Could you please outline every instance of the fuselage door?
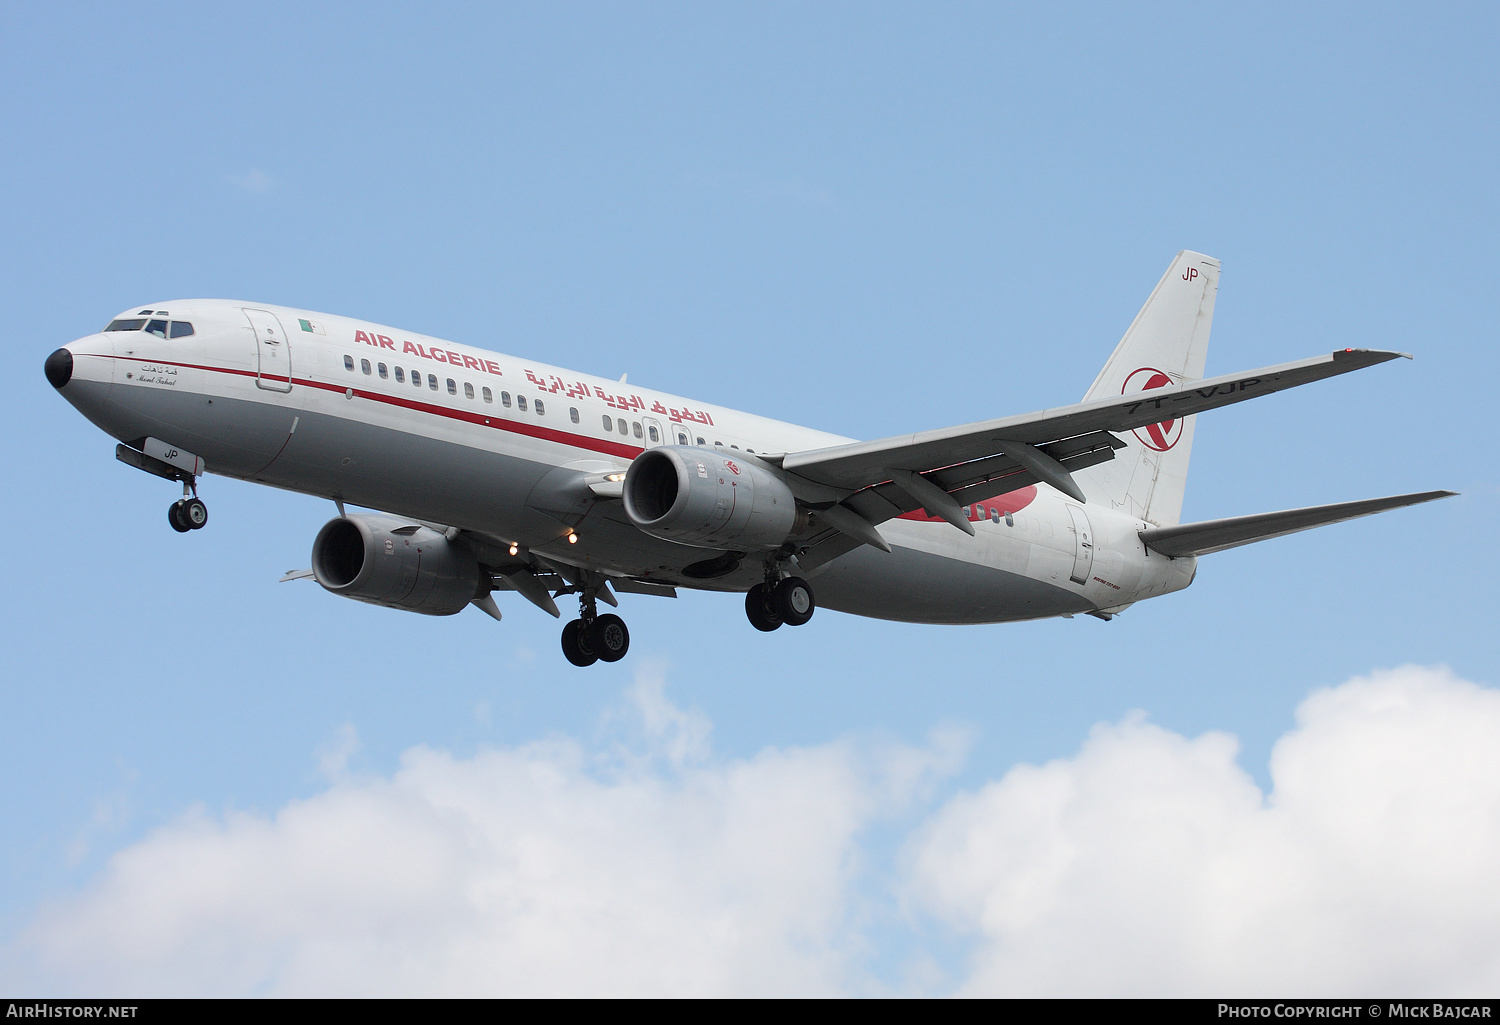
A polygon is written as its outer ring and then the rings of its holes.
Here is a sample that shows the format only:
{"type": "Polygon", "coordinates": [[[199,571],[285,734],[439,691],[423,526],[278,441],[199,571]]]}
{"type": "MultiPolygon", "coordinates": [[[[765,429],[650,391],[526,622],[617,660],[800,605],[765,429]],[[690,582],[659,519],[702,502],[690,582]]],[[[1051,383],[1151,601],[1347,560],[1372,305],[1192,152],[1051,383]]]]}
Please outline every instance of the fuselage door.
{"type": "Polygon", "coordinates": [[[1072,519],[1075,542],[1075,554],[1073,570],[1070,576],[1071,581],[1080,584],[1087,583],[1091,570],[1094,548],[1091,528],[1085,511],[1080,507],[1068,505],[1068,510],[1072,519]]]}
{"type": "Polygon", "coordinates": [[[258,356],[257,385],[264,389],[281,392],[290,392],[292,388],[289,338],[276,316],[266,311],[245,308],[245,313],[255,333],[258,356]]]}

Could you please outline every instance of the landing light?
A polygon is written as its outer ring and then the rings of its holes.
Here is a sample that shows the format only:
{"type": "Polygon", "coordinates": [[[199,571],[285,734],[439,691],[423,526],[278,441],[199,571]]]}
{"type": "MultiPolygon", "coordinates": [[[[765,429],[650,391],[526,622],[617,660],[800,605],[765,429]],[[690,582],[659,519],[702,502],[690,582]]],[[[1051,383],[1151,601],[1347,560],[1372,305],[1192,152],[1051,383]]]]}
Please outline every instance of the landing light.
{"type": "Polygon", "coordinates": [[[567,537],[568,543],[573,544],[577,543],[578,539],[577,533],[570,533],[567,537]]]}
{"type": "Polygon", "coordinates": [[[626,477],[626,473],[614,473],[606,476],[605,480],[609,482],[622,482],[626,477]]]}
{"type": "Polygon", "coordinates": [[[512,557],[518,555],[519,548],[517,544],[513,544],[509,546],[509,553],[512,557]]]}

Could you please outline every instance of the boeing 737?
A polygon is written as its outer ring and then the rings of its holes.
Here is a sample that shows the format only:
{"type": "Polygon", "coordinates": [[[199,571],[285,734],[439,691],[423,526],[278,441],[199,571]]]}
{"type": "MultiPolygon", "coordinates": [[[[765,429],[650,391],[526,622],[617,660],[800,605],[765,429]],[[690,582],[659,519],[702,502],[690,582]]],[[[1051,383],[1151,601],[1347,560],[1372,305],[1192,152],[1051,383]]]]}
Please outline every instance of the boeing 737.
{"type": "Polygon", "coordinates": [[[562,629],[562,652],[576,666],[623,658],[630,643],[625,622],[597,605],[618,606],[617,593],[675,597],[678,587],[745,593],[749,623],[762,632],[808,623],[818,604],[852,614],[915,623],[982,624],[1084,614],[1108,621],[1138,601],[1187,588],[1201,555],[1454,493],[1437,491],[1183,524],[1180,519],[1196,414],[1396,359],[1400,352],[1352,349],[1241,373],[1202,379],[1221,265],[1213,257],[1180,252],[1078,405],[863,442],[518,358],[357,320],[260,303],[181,299],[132,309],[46,358],[45,376],[70,404],[116,440],[119,461],[183,485],[167,519],[181,533],[204,527],[209,516],[198,486],[208,472],[331,499],[339,512],[312,541],[312,566],[282,579],[312,578],[338,596],[430,615],[454,615],[472,604],[499,621],[496,592],[513,592],[557,618],[559,597],[576,596],[580,613],[562,629]]]}

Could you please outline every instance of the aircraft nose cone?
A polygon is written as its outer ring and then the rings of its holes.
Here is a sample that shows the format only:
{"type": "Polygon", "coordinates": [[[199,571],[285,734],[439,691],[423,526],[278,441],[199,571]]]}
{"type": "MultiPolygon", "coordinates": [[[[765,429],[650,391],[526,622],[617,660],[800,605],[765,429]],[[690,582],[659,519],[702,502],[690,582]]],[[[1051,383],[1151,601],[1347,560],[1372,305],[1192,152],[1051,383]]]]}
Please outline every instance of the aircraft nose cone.
{"type": "Polygon", "coordinates": [[[70,381],[73,371],[73,355],[67,348],[59,348],[46,359],[45,366],[45,373],[48,381],[57,389],[61,389],[70,381]]]}

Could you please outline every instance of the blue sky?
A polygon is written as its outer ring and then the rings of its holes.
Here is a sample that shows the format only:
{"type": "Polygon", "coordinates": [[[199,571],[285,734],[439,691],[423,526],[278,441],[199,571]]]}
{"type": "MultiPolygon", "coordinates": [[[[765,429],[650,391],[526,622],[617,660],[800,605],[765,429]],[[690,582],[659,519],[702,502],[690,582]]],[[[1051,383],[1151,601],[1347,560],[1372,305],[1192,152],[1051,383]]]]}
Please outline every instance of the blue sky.
{"type": "MultiPolygon", "coordinates": [[[[822,943],[797,989],[860,992],[1012,991],[1017,975],[970,892],[934,897],[922,874],[946,829],[1023,764],[1082,766],[1108,739],[1185,752],[1208,730],[1237,737],[1236,764],[1274,808],[1272,748],[1311,729],[1294,715],[1310,693],[1425,695],[1453,721],[1485,722],[1498,673],[1491,584],[1499,492],[1488,414],[1496,371],[1496,16],[1488,5],[1196,7],[930,5],[180,6],[52,4],[9,12],[3,80],[0,262],[13,386],[0,421],[13,446],[5,500],[14,566],[0,621],[7,666],[0,696],[0,937],[11,991],[178,990],[189,975],[218,992],[299,992],[296,973],[193,965],[167,948],[147,964],[105,944],[75,949],[66,922],[95,921],[182,831],[278,818],[396,782],[412,750],[437,752],[463,766],[555,742],[578,752],[580,777],[677,795],[776,760],[850,758],[849,829],[820,848],[840,872],[765,882],[766,907],[803,885],[830,903],[820,921],[765,924],[822,943]],[[170,487],[114,462],[111,442],[53,394],[40,372],[46,354],[132,305],[193,296],[235,297],[340,313],[560,364],[861,438],[936,427],[1077,400],[1176,251],[1189,247],[1224,261],[1208,373],[1227,373],[1351,346],[1403,349],[1417,358],[1206,415],[1198,428],[1184,517],[1198,519],[1442,487],[1463,497],[1205,558],[1191,590],[1136,606],[1119,618],[966,628],[890,625],[824,612],[806,629],[758,635],[733,596],[624,599],[634,645],[626,663],[577,672],[559,657],[555,622],[513,599],[499,625],[475,611],[440,620],[363,606],[277,577],[304,565],[327,502],[209,478],[210,528],[179,537],[164,522],[170,487]],[[1345,682],[1405,666],[1448,666],[1365,686],[1345,682]],[[921,762],[907,789],[883,782],[921,762]]],[[[683,826],[667,799],[633,837],[648,849],[683,826]]],[[[1474,787],[1486,822],[1500,807],[1466,762],[1433,788],[1474,787]]],[[[233,916],[205,929],[237,951],[260,926],[233,916]]],[[[786,965],[766,954],[767,971],[720,989],[768,993],[786,965]]],[[[468,991],[456,975],[411,977],[410,991],[468,991]]],[[[373,991],[367,977],[328,970],[332,991],[373,991]]],[[[1432,968],[1409,992],[1469,986],[1432,968]]],[[[1467,734],[1476,756],[1500,739],[1498,727],[1467,734]]],[[[1429,915],[1422,935],[1458,935],[1455,921],[1429,915]]],[[[1286,982],[1272,968],[1213,980],[1286,982]]],[[[645,973],[643,992],[692,990],[645,973]]],[[[1465,940],[1500,953],[1500,933],[1479,931],[1465,940]]],[[[1141,784],[1174,795],[1170,772],[1141,784]]],[[[712,906],[696,889],[673,906],[712,906]]]]}

